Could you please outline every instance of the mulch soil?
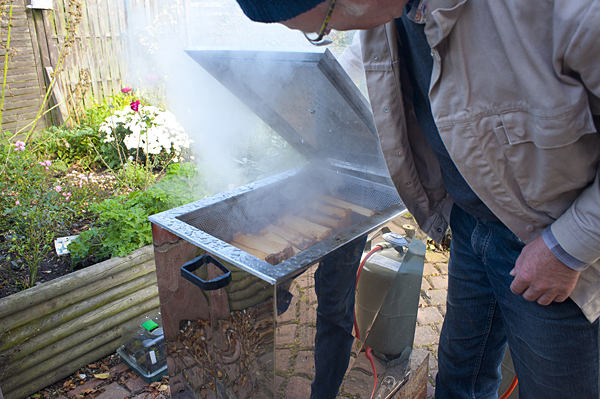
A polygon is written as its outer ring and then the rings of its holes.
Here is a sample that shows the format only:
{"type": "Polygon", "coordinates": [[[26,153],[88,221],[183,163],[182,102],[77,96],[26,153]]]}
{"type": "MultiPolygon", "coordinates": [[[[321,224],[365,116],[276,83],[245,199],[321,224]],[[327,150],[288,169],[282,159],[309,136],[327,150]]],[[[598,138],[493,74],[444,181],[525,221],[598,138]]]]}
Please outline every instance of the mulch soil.
{"type": "Polygon", "coordinates": [[[168,377],[163,377],[161,381],[147,383],[126,365],[117,354],[112,354],[100,360],[83,367],[72,375],[27,398],[30,399],[127,399],[167,399],[171,397],[168,382],[168,377]]]}
{"type": "MultiPolygon", "coordinates": [[[[0,298],[6,297],[13,294],[17,293],[26,288],[26,283],[29,278],[29,271],[26,265],[23,264],[17,256],[4,250],[0,250],[0,298]]],[[[58,256],[56,251],[52,250],[42,262],[38,270],[38,275],[36,281],[36,285],[47,282],[70,273],[73,271],[69,255],[65,256],[58,256]]]]}

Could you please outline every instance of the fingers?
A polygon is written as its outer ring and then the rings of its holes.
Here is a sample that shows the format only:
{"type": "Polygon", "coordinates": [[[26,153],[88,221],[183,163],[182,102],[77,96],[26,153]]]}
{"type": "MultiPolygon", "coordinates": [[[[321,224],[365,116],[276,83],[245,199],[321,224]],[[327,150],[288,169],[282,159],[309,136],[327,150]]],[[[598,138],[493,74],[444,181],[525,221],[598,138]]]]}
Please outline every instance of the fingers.
{"type": "Polygon", "coordinates": [[[541,305],[546,306],[550,304],[555,300],[556,296],[550,293],[541,293],[530,287],[524,291],[522,295],[525,300],[532,302],[536,302],[541,305]]]}
{"type": "Polygon", "coordinates": [[[523,294],[525,290],[529,287],[529,283],[527,282],[518,275],[514,277],[514,279],[510,286],[510,288],[511,292],[517,295],[519,295],[523,294]]]}
{"type": "Polygon", "coordinates": [[[517,275],[510,286],[511,292],[517,295],[522,295],[524,299],[531,302],[535,302],[545,306],[553,302],[563,302],[569,297],[569,293],[561,292],[555,288],[539,286],[539,287],[524,279],[517,275]]]}
{"type": "Polygon", "coordinates": [[[542,305],[548,305],[552,302],[562,302],[567,299],[575,286],[581,273],[568,267],[552,254],[540,236],[524,247],[520,255],[516,261],[514,269],[509,274],[514,278],[510,286],[510,291],[516,295],[522,295],[527,301],[536,302],[542,305]]]}

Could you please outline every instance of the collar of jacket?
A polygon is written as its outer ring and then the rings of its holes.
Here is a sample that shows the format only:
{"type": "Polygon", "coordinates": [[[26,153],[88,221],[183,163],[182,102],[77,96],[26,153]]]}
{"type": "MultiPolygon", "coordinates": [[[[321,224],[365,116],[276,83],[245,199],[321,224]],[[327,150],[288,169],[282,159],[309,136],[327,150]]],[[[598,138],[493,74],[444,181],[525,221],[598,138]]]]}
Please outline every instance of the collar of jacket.
{"type": "Polygon", "coordinates": [[[427,6],[427,13],[428,13],[425,30],[428,42],[432,48],[438,45],[443,39],[449,35],[462,11],[463,7],[467,0],[429,0],[427,6]]]}

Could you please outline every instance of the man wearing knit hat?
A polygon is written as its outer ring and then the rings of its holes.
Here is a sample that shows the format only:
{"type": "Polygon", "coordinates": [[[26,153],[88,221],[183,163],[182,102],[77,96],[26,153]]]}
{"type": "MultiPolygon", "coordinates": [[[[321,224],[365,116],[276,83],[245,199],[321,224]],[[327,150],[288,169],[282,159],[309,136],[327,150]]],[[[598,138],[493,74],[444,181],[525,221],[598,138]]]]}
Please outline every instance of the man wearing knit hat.
{"type": "Polygon", "coordinates": [[[500,380],[500,364],[508,341],[523,398],[600,398],[600,133],[600,23],[600,2],[592,0],[529,2],[521,0],[490,1],[478,0],[306,0],[237,0],[248,17],[258,22],[277,22],[304,32],[312,43],[321,45],[328,30],[363,29],[361,46],[370,100],[383,152],[392,180],[404,202],[423,230],[439,242],[449,222],[452,229],[447,310],[439,345],[439,370],[436,380],[436,398],[496,398],[500,380]]]}

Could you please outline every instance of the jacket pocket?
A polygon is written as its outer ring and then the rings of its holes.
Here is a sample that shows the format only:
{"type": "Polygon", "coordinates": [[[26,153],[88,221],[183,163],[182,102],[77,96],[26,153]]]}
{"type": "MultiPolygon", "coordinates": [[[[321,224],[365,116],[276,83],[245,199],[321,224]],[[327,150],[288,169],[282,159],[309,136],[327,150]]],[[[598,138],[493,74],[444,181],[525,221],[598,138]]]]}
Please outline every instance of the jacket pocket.
{"type": "Polygon", "coordinates": [[[577,109],[552,117],[541,117],[525,112],[513,112],[500,115],[501,125],[493,130],[501,143],[507,160],[516,178],[524,198],[532,208],[556,218],[564,211],[589,183],[595,179],[600,161],[600,135],[596,132],[590,111],[587,107],[583,109],[577,109]]]}

